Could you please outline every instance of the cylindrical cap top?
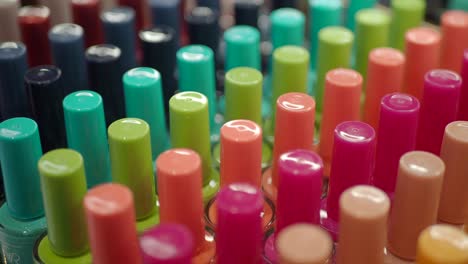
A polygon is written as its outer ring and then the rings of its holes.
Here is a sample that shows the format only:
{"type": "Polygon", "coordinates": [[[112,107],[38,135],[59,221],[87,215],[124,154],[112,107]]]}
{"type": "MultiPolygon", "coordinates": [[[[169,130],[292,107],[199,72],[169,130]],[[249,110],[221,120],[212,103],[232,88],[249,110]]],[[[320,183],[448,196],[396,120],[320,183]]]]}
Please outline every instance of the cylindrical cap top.
{"type": "Polygon", "coordinates": [[[354,36],[352,32],[345,28],[336,26],[330,26],[320,30],[319,35],[319,40],[325,44],[333,46],[351,46],[354,40],[354,36]]]}
{"type": "Polygon", "coordinates": [[[82,38],[84,33],[83,28],[80,26],[76,24],[68,23],[63,23],[65,24],[60,24],[56,25],[50,30],[48,35],[50,40],[55,42],[68,43],[76,41],[82,38]]]}
{"type": "Polygon", "coordinates": [[[254,122],[247,120],[233,120],[224,124],[221,129],[221,161],[220,166],[221,186],[237,182],[242,182],[247,183],[260,188],[262,155],[262,128],[254,122]]]}
{"type": "Polygon", "coordinates": [[[416,262],[422,264],[445,264],[450,263],[457,264],[468,263],[468,236],[461,230],[453,226],[442,224],[438,224],[429,227],[424,230],[419,237],[418,242],[418,246],[416,262]]]}
{"type": "Polygon", "coordinates": [[[282,264],[323,264],[327,263],[331,257],[333,246],[333,242],[329,234],[324,230],[318,226],[307,224],[294,224],[284,229],[279,234],[276,241],[276,246],[278,251],[280,262],[282,264]]]}
{"type": "Polygon", "coordinates": [[[61,70],[57,67],[52,65],[41,65],[43,66],[38,66],[30,69],[26,72],[25,77],[25,82],[30,85],[42,87],[46,87],[51,84],[54,83],[59,80],[62,74],[61,70]]]}
{"type": "Polygon", "coordinates": [[[116,7],[111,9],[107,11],[102,12],[100,17],[103,23],[106,24],[126,24],[132,22],[133,22],[135,15],[135,11],[131,8],[121,6],[123,7],[116,7]]]}
{"type": "Polygon", "coordinates": [[[128,86],[134,89],[143,88],[147,89],[156,85],[161,82],[161,77],[160,73],[156,70],[151,68],[145,67],[139,67],[128,71],[123,77],[124,86],[128,86]]]}
{"type": "Polygon", "coordinates": [[[229,70],[236,67],[249,67],[261,70],[260,37],[260,32],[256,28],[249,26],[235,26],[225,31],[224,35],[224,39],[226,43],[226,62],[225,69],[229,70]]]}
{"type": "Polygon", "coordinates": [[[139,32],[139,36],[140,40],[147,43],[160,44],[167,44],[171,42],[173,40],[175,33],[174,29],[171,28],[163,25],[159,25],[161,26],[154,27],[150,29],[142,30],[139,32]]]}
{"type": "Polygon", "coordinates": [[[22,56],[26,53],[26,48],[24,44],[20,42],[4,42],[0,43],[0,60],[4,60],[15,59],[22,56]]]}
{"type": "Polygon", "coordinates": [[[419,28],[415,28],[408,31],[405,36],[407,45],[414,45],[421,46],[434,45],[439,43],[440,41],[440,34],[436,31],[433,29],[426,27],[417,27],[419,28]]]}
{"type": "Polygon", "coordinates": [[[183,225],[177,224],[161,224],[158,226],[145,232],[140,238],[140,245],[143,257],[143,263],[148,264],[187,264],[191,263],[192,255],[194,252],[194,245],[193,236],[188,228],[183,225]]]}
{"type": "Polygon", "coordinates": [[[80,113],[93,112],[102,105],[102,97],[97,93],[93,91],[77,91],[65,97],[63,101],[63,105],[65,112],[71,112],[80,113]]]}
{"type": "Polygon", "coordinates": [[[86,51],[86,59],[95,63],[107,63],[115,61],[119,59],[121,55],[121,52],[120,48],[110,44],[101,44],[89,47],[86,51]]]}
{"type": "Polygon", "coordinates": [[[442,34],[441,61],[440,67],[458,72],[460,72],[462,64],[462,60],[461,57],[464,51],[468,46],[468,13],[460,10],[445,11],[441,17],[441,30],[442,34]]]}
{"type": "Polygon", "coordinates": [[[50,15],[50,10],[47,6],[41,5],[37,6],[34,6],[30,5],[32,6],[24,6],[19,9],[18,16],[21,22],[21,23],[34,24],[38,23],[42,23],[48,19],[50,15]]]}
{"type": "Polygon", "coordinates": [[[301,12],[296,9],[290,8],[282,8],[278,9],[271,13],[270,18],[272,25],[272,40],[273,50],[282,46],[287,45],[293,45],[302,46],[304,37],[304,32],[305,16],[301,12]]]}
{"type": "Polygon", "coordinates": [[[141,259],[137,235],[135,220],[135,212],[133,202],[133,196],[131,190],[122,185],[110,183],[97,186],[88,191],[84,198],[84,206],[87,218],[88,233],[93,261],[99,263],[116,263],[120,262],[131,263],[140,263],[141,259]],[[109,236],[112,232],[113,236],[109,236]]]}
{"type": "Polygon", "coordinates": [[[425,84],[428,85],[438,87],[444,89],[458,89],[461,85],[462,81],[460,76],[456,73],[452,71],[440,69],[430,70],[424,77],[425,81],[425,84]]]}
{"type": "Polygon", "coordinates": [[[0,159],[2,166],[3,179],[8,209],[12,216],[19,219],[31,219],[44,215],[44,210],[42,200],[37,163],[41,156],[42,152],[38,129],[38,126],[33,119],[19,117],[6,120],[0,123],[0,159]]]}

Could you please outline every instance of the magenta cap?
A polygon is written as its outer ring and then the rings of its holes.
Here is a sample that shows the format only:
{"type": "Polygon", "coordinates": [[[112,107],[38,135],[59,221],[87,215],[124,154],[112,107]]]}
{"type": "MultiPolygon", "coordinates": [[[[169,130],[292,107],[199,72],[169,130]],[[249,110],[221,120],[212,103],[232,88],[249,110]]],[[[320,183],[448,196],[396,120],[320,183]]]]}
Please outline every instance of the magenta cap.
{"type": "Polygon", "coordinates": [[[464,51],[463,62],[461,72],[461,76],[462,80],[464,80],[461,87],[460,96],[459,107],[458,116],[457,120],[468,120],[468,49],[464,51]]]}
{"type": "Polygon", "coordinates": [[[342,123],[337,126],[334,132],[334,144],[329,183],[329,191],[327,199],[327,216],[333,220],[338,221],[339,207],[339,199],[342,193],[347,189],[356,185],[370,184],[371,176],[374,166],[375,144],[375,132],[373,128],[366,123],[358,121],[348,121],[342,123]]]}
{"type": "Polygon", "coordinates": [[[320,224],[320,200],[322,192],[323,164],[322,160],[319,155],[312,151],[306,150],[294,150],[281,155],[278,161],[278,174],[279,178],[277,204],[277,211],[276,234],[289,225],[301,222],[303,223],[320,224]]]}
{"type": "Polygon", "coordinates": [[[382,98],[380,106],[380,111],[379,128],[377,134],[377,146],[376,153],[375,168],[372,180],[372,184],[377,187],[386,192],[388,196],[392,199],[395,190],[397,174],[398,174],[399,161],[402,155],[415,149],[418,121],[420,106],[418,99],[411,95],[400,93],[391,93],[382,98]]]}
{"type": "Polygon", "coordinates": [[[261,213],[263,209],[263,193],[256,187],[246,183],[234,183],[223,187],[217,196],[217,212],[218,218],[216,234],[216,243],[217,263],[228,264],[256,264],[260,263],[262,256],[262,242],[263,234],[261,213]]]}
{"type": "Polygon", "coordinates": [[[140,245],[143,257],[143,264],[191,264],[194,247],[194,239],[188,228],[179,224],[162,224],[145,232],[140,238],[140,245]]]}
{"type": "Polygon", "coordinates": [[[441,145],[446,125],[456,120],[457,116],[459,96],[462,81],[460,76],[455,72],[447,70],[436,69],[428,72],[424,78],[424,90],[421,105],[417,138],[416,149],[430,152],[436,155],[440,154],[441,145]]]}

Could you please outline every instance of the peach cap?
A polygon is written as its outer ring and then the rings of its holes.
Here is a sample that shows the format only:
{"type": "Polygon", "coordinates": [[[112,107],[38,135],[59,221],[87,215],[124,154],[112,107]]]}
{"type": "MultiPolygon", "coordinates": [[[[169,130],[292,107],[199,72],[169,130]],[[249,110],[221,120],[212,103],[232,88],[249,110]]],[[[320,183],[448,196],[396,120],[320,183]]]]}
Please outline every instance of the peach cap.
{"type": "Polygon", "coordinates": [[[462,65],[464,50],[468,48],[468,13],[461,11],[451,10],[453,11],[447,11],[441,15],[441,33],[442,37],[441,42],[441,54],[440,64],[441,68],[451,70],[460,73],[462,65]]]}

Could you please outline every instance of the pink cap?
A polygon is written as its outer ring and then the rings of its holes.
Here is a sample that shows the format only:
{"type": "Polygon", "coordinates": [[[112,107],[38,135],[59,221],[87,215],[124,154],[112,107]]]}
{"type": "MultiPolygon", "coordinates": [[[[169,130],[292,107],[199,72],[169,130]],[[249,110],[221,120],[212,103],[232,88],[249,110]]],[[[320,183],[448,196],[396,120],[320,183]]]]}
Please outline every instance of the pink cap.
{"type": "Polygon", "coordinates": [[[276,233],[278,233],[284,228],[292,224],[301,222],[315,224],[319,224],[320,201],[322,190],[323,164],[319,155],[312,151],[306,150],[296,150],[282,154],[278,161],[279,175],[279,183],[277,205],[276,233]]]}
{"type": "Polygon", "coordinates": [[[94,264],[95,263],[107,264],[116,263],[142,263],[141,258],[137,235],[135,213],[133,195],[130,189],[120,184],[109,183],[96,186],[87,192],[83,200],[86,215],[89,241],[94,264]]]}
{"type": "Polygon", "coordinates": [[[421,106],[416,146],[417,150],[422,150],[430,152],[436,155],[440,155],[440,150],[445,128],[449,123],[456,120],[460,90],[462,81],[459,75],[454,72],[446,70],[430,70],[425,76],[425,81],[423,98],[421,102],[421,106]]]}
{"type": "Polygon", "coordinates": [[[345,121],[360,120],[360,108],[362,84],[362,76],[357,72],[350,69],[339,69],[331,70],[326,74],[325,93],[324,91],[323,115],[321,123],[319,152],[325,163],[325,175],[329,177],[329,165],[332,159],[333,147],[333,132],[337,125],[345,121]]]}
{"type": "Polygon", "coordinates": [[[235,183],[223,187],[217,196],[217,205],[218,223],[216,233],[216,241],[217,263],[230,264],[256,264],[260,263],[262,252],[262,245],[263,233],[261,215],[263,207],[263,193],[256,187],[248,184],[240,183],[235,183]]]}
{"type": "Polygon", "coordinates": [[[439,67],[440,47],[440,33],[432,28],[426,27],[421,27],[408,30],[405,36],[406,41],[405,48],[406,63],[404,76],[403,91],[412,95],[421,100],[423,92],[425,74],[430,70],[435,69],[439,67]]]}
{"type": "Polygon", "coordinates": [[[220,166],[221,186],[225,186],[232,183],[237,182],[249,183],[259,188],[260,186],[262,166],[261,168],[262,158],[262,130],[255,122],[248,120],[234,120],[226,123],[221,127],[221,145],[220,143],[221,150],[220,154],[221,160],[220,166]]]}
{"type": "Polygon", "coordinates": [[[369,53],[369,62],[366,86],[366,100],[365,100],[363,116],[365,121],[369,124],[377,131],[379,120],[379,110],[382,98],[387,94],[401,91],[403,80],[405,57],[401,51],[391,48],[376,48],[369,53]]]}
{"type": "MultiPolygon", "coordinates": [[[[459,103],[458,118],[456,119],[461,120],[468,120],[468,81],[463,81],[461,87],[459,103]]],[[[468,50],[467,48],[464,52],[463,60],[463,64],[461,72],[461,76],[462,80],[468,80],[468,50]]]]}
{"type": "Polygon", "coordinates": [[[201,157],[195,152],[188,149],[171,149],[160,154],[156,161],[158,184],[158,190],[160,206],[160,223],[176,223],[186,225],[194,236],[196,249],[201,248],[205,242],[204,235],[203,209],[202,190],[202,180],[201,157]]]}
{"type": "Polygon", "coordinates": [[[395,187],[400,157],[407,152],[415,149],[418,122],[420,105],[418,99],[410,95],[399,93],[393,93],[385,96],[381,99],[379,129],[377,135],[377,143],[375,168],[372,180],[373,185],[385,191],[392,200],[395,187]]]}
{"type": "Polygon", "coordinates": [[[140,245],[143,257],[143,264],[192,264],[192,255],[194,251],[194,243],[192,234],[188,228],[179,224],[162,224],[145,232],[140,238],[140,245]]]}
{"type": "Polygon", "coordinates": [[[440,66],[441,68],[451,70],[459,73],[462,66],[463,51],[468,48],[468,13],[460,10],[451,10],[442,14],[441,19],[441,31],[442,35],[441,48],[441,55],[440,66]]]}

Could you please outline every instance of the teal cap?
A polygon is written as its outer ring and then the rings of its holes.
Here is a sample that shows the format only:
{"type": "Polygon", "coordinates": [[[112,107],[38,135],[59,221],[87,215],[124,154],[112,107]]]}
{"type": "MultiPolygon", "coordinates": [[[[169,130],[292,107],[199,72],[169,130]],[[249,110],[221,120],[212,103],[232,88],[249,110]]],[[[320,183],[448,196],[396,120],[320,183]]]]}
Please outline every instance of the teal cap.
{"type": "Polygon", "coordinates": [[[367,70],[369,53],[375,48],[388,46],[388,40],[391,17],[385,10],[373,8],[375,9],[363,9],[356,14],[356,63],[355,68],[365,79],[367,75],[367,70]]]}
{"type": "Polygon", "coordinates": [[[41,196],[40,179],[37,167],[37,163],[42,154],[40,139],[38,130],[38,126],[33,119],[19,117],[21,118],[12,118],[0,123],[0,160],[2,169],[7,205],[10,213],[14,218],[25,220],[36,218],[44,215],[44,209],[41,196]]]}
{"type": "Polygon", "coordinates": [[[326,73],[331,70],[337,68],[349,68],[351,63],[351,56],[354,39],[353,33],[344,27],[331,26],[323,29],[319,32],[319,41],[317,63],[317,80],[315,90],[315,99],[317,104],[316,106],[317,112],[321,113],[322,108],[325,78],[326,73]]]}
{"type": "Polygon", "coordinates": [[[86,180],[82,156],[74,150],[68,149],[57,149],[48,152],[42,156],[38,163],[44,204],[48,228],[48,237],[51,249],[55,254],[66,257],[73,257],[81,255],[88,251],[88,241],[83,204],[82,202],[86,192],[86,180]]]}
{"type": "Polygon", "coordinates": [[[87,187],[89,188],[102,183],[110,182],[111,178],[109,154],[106,132],[106,127],[102,97],[96,92],[83,90],[72,93],[65,97],[63,101],[63,106],[65,119],[65,123],[68,147],[77,151],[83,156],[87,180],[87,187]]]}
{"type": "Polygon", "coordinates": [[[145,67],[140,67],[128,71],[124,74],[123,79],[125,99],[126,111],[127,117],[139,118],[147,122],[150,127],[152,158],[153,161],[163,152],[169,148],[169,137],[166,123],[162,87],[161,75],[157,70],[145,67]]]}
{"type": "Polygon", "coordinates": [[[363,9],[373,8],[376,4],[377,0],[350,0],[346,17],[346,27],[352,31],[354,32],[355,30],[355,17],[356,13],[363,9]]]}
{"type": "Polygon", "coordinates": [[[449,9],[454,9],[468,11],[468,1],[464,0],[450,0],[448,5],[449,9]]]}
{"type": "Polygon", "coordinates": [[[421,25],[423,21],[426,7],[426,0],[392,0],[391,3],[392,14],[393,14],[391,25],[390,37],[390,41],[391,47],[404,51],[405,41],[405,34],[409,29],[417,27],[421,25]]]}
{"type": "Polygon", "coordinates": [[[179,49],[176,55],[177,59],[179,82],[179,88],[180,92],[193,91],[203,94],[207,98],[209,106],[209,113],[210,127],[212,132],[215,133],[215,116],[217,107],[216,102],[216,93],[214,57],[213,51],[209,47],[202,45],[190,45],[179,49]]]}
{"type": "Polygon", "coordinates": [[[318,34],[321,29],[330,26],[337,26],[341,24],[343,6],[341,0],[309,0],[309,6],[310,18],[309,22],[310,36],[310,57],[311,55],[310,64],[312,69],[315,69],[316,65],[318,44],[318,34]]]}
{"type": "Polygon", "coordinates": [[[261,70],[260,34],[260,32],[255,27],[241,25],[243,26],[235,26],[225,31],[224,38],[226,45],[225,72],[237,67],[248,67],[261,70]]]}
{"type": "Polygon", "coordinates": [[[287,45],[291,45],[302,46],[304,41],[305,17],[303,13],[298,10],[291,8],[280,8],[271,13],[270,17],[271,23],[271,39],[273,48],[273,52],[277,48],[287,45]]]}

